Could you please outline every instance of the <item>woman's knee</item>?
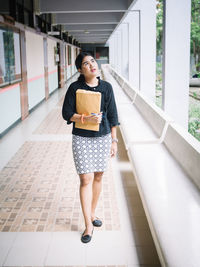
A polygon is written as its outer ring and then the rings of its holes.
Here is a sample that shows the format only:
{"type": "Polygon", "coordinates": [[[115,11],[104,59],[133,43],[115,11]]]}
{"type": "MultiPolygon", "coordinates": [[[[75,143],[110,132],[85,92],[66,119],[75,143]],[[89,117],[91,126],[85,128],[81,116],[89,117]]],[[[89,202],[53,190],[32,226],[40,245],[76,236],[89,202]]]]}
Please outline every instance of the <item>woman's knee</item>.
{"type": "Polygon", "coordinates": [[[95,172],[94,175],[94,180],[97,182],[101,182],[103,174],[103,172],[95,172]]]}
{"type": "Polygon", "coordinates": [[[83,174],[79,175],[80,177],[80,185],[82,186],[86,186],[92,182],[93,176],[92,174],[83,174]]]}

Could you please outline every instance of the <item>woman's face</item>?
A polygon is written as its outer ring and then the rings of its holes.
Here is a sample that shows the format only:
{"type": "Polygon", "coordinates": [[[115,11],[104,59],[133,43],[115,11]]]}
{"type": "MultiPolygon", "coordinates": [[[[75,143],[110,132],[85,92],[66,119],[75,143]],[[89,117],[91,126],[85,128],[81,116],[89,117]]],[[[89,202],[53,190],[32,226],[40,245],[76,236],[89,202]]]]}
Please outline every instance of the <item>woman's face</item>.
{"type": "Polygon", "coordinates": [[[95,60],[92,56],[85,56],[82,62],[81,70],[80,68],[79,71],[80,72],[86,77],[90,78],[95,77],[99,75],[99,71],[97,62],[95,60]]]}

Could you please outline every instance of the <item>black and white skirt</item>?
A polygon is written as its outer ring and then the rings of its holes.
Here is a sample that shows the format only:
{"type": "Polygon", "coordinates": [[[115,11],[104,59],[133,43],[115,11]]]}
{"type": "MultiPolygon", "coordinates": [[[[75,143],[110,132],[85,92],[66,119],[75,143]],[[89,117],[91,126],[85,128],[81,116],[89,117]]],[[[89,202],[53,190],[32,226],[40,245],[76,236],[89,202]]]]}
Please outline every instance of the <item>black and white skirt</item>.
{"type": "Polygon", "coordinates": [[[76,169],[78,174],[90,173],[95,172],[103,172],[106,170],[109,158],[110,158],[111,144],[112,142],[111,135],[109,132],[109,134],[99,137],[83,137],[75,135],[72,135],[72,148],[74,161],[76,169]]]}

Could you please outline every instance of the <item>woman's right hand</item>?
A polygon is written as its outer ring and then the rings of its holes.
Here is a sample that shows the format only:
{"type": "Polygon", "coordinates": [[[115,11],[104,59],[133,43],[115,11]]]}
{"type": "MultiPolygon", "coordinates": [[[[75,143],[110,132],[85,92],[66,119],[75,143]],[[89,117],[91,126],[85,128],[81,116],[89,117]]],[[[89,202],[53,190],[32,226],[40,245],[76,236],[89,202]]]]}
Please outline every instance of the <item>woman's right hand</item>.
{"type": "Polygon", "coordinates": [[[101,112],[96,115],[89,115],[84,117],[84,121],[88,123],[95,124],[100,124],[102,119],[102,112],[101,112]]]}

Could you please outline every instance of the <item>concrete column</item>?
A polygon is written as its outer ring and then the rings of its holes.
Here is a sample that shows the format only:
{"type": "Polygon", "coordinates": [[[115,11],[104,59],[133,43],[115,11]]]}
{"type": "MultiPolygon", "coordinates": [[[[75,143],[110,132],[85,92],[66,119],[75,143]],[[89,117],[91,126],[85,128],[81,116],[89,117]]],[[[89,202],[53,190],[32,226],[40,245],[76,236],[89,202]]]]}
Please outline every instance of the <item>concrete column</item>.
{"type": "Polygon", "coordinates": [[[115,42],[115,38],[113,35],[112,40],[112,44],[111,48],[112,46],[111,50],[112,48],[111,54],[112,52],[112,65],[113,69],[115,66],[115,55],[116,51],[115,42]]]}
{"type": "Polygon", "coordinates": [[[44,69],[45,85],[45,99],[48,100],[49,96],[49,85],[48,70],[48,47],[47,38],[43,38],[44,55],[44,69]]]}
{"type": "Polygon", "coordinates": [[[138,90],[140,90],[140,12],[138,11],[134,11],[130,13],[127,19],[129,23],[129,32],[128,30],[129,38],[129,81],[133,87],[137,89],[138,90]]]}
{"type": "Polygon", "coordinates": [[[114,66],[114,48],[115,50],[114,43],[114,38],[112,35],[112,37],[109,41],[109,63],[113,68],[114,66]]]}
{"type": "Polygon", "coordinates": [[[115,37],[113,34],[112,39],[112,67],[115,68],[115,60],[116,46],[115,41],[115,37]]]}
{"type": "Polygon", "coordinates": [[[115,48],[114,41],[114,37],[112,37],[111,50],[110,48],[112,57],[111,60],[111,66],[114,67],[114,60],[115,48]]]}
{"type": "Polygon", "coordinates": [[[117,46],[116,57],[116,63],[115,68],[119,74],[121,74],[122,68],[122,43],[121,39],[122,37],[121,30],[117,30],[116,33],[116,40],[117,38],[116,42],[117,46]]]}
{"type": "Polygon", "coordinates": [[[109,48],[111,52],[112,57],[111,58],[111,65],[114,69],[115,67],[115,56],[114,58],[115,52],[115,35],[112,36],[111,44],[109,40],[109,48]]]}
{"type": "Polygon", "coordinates": [[[122,76],[128,80],[129,78],[129,63],[128,65],[129,59],[129,36],[128,32],[129,28],[128,23],[125,22],[121,24],[121,42],[122,40],[121,47],[121,57],[122,55],[121,62],[121,72],[122,76]]]}
{"type": "Polygon", "coordinates": [[[27,71],[27,62],[26,49],[26,45],[25,32],[22,30],[21,29],[20,35],[20,39],[21,57],[21,62],[22,76],[22,80],[20,83],[20,95],[21,113],[21,120],[23,120],[29,115],[29,111],[28,94],[28,90],[27,71]]]}
{"type": "Polygon", "coordinates": [[[113,55],[113,67],[116,71],[117,70],[118,60],[119,55],[118,54],[118,35],[116,31],[113,36],[113,46],[114,50],[113,55]]]}
{"type": "Polygon", "coordinates": [[[133,10],[140,10],[140,46],[141,56],[140,77],[140,90],[148,97],[150,101],[155,102],[155,98],[156,74],[156,0],[140,0],[133,6],[133,10]]]}
{"type": "MultiPolygon", "coordinates": [[[[110,48],[112,55],[112,60],[111,65],[114,69],[115,67],[115,58],[114,54],[115,56],[116,46],[115,41],[116,37],[115,39],[115,34],[113,34],[112,37],[111,48],[110,48]]],[[[110,41],[109,43],[109,48],[110,46],[110,41]]]]}
{"type": "Polygon", "coordinates": [[[64,86],[64,43],[60,43],[60,88],[63,88],[64,86]]]}
{"type": "Polygon", "coordinates": [[[113,35],[111,40],[109,40],[109,50],[111,55],[110,62],[111,65],[114,69],[115,65],[115,60],[114,56],[115,52],[115,41],[114,43],[115,39],[115,36],[113,35]]]}
{"type": "Polygon", "coordinates": [[[191,0],[164,0],[164,10],[163,39],[163,104],[163,108],[174,120],[188,130],[188,113],[189,91],[189,84],[190,62],[190,34],[191,12],[191,0]]]}
{"type": "Polygon", "coordinates": [[[111,56],[111,60],[110,61],[111,65],[117,72],[121,74],[122,55],[121,49],[122,49],[121,32],[121,30],[117,30],[113,35],[111,39],[109,41],[109,52],[111,56]]]}

